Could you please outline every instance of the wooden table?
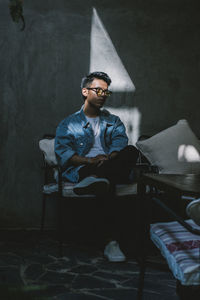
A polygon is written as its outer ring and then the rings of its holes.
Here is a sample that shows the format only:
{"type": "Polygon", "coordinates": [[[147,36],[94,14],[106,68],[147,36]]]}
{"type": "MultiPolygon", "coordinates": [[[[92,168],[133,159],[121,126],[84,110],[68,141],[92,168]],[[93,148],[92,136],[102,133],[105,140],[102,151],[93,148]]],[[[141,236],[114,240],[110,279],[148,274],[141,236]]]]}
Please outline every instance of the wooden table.
{"type": "Polygon", "coordinates": [[[200,196],[200,175],[188,174],[184,175],[168,174],[144,174],[142,179],[144,184],[148,185],[147,184],[155,186],[160,189],[163,190],[168,190],[177,191],[182,194],[187,195],[196,196],[200,196]]]}

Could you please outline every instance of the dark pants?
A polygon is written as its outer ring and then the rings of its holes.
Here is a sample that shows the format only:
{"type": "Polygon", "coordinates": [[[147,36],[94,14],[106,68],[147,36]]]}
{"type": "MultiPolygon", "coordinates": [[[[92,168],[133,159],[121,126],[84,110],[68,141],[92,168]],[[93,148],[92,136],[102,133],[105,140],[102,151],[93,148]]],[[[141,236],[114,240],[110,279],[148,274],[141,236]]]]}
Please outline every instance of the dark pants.
{"type": "Polygon", "coordinates": [[[125,183],[129,182],[130,178],[129,177],[133,167],[134,167],[137,161],[138,157],[138,150],[133,146],[129,145],[120,151],[115,158],[108,160],[104,161],[102,165],[98,167],[96,166],[87,165],[83,167],[79,170],[79,180],[83,180],[82,179],[91,175],[96,175],[97,177],[106,178],[112,183],[114,184],[119,183],[125,183]]]}
{"type": "MultiPolygon", "coordinates": [[[[106,178],[110,181],[111,185],[111,189],[114,193],[115,188],[115,184],[120,183],[125,183],[130,182],[130,174],[137,161],[138,157],[138,150],[133,146],[127,146],[119,152],[116,157],[110,160],[105,161],[100,167],[95,166],[87,165],[83,167],[79,170],[79,176],[80,180],[88,176],[92,175],[96,175],[97,177],[106,178]]],[[[105,195],[105,197],[101,197],[100,201],[97,201],[96,207],[95,222],[98,228],[99,234],[105,234],[107,238],[119,240],[124,236],[123,219],[123,210],[121,207],[121,202],[119,203],[115,198],[105,195]]]]}

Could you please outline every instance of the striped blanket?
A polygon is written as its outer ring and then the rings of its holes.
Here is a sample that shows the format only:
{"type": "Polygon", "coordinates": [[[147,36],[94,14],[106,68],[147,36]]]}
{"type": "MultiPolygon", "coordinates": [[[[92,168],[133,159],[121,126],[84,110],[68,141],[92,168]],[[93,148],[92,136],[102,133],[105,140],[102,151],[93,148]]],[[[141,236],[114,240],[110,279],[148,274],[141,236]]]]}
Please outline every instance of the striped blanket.
{"type": "MultiPolygon", "coordinates": [[[[177,222],[167,222],[165,223],[159,223],[151,224],[150,230],[150,234],[151,238],[154,243],[160,250],[162,254],[165,258],[175,278],[179,280],[182,285],[200,285],[200,236],[191,233],[177,222]]],[[[200,226],[196,225],[192,220],[187,220],[187,222],[196,228],[200,229],[200,226]]]]}

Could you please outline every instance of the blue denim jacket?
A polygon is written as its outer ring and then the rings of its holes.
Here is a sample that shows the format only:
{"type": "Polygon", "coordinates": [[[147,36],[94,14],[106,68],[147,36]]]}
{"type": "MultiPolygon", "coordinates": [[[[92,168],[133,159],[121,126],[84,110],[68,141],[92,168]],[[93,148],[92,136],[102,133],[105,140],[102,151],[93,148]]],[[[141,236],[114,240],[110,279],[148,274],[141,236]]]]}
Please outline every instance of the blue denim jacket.
{"type": "MultiPolygon", "coordinates": [[[[62,167],[63,173],[62,175],[64,180],[76,183],[79,179],[78,171],[84,165],[77,166],[73,166],[69,164],[69,159],[75,154],[79,155],[84,157],[89,151],[93,144],[94,140],[94,134],[89,122],[87,120],[83,111],[83,105],[81,110],[69,116],[62,121],[57,128],[56,132],[55,145],[55,151],[59,165],[62,167]]],[[[126,147],[128,143],[128,138],[125,131],[125,127],[118,116],[111,114],[105,109],[100,112],[100,139],[104,150],[106,154],[110,154],[114,151],[119,151],[126,147]]]]}

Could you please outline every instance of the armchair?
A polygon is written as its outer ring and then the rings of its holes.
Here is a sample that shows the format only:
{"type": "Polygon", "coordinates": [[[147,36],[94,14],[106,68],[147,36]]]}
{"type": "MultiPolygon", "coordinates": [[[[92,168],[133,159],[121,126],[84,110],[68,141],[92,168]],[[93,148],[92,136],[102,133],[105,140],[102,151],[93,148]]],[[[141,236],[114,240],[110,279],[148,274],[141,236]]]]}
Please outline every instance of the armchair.
{"type": "MultiPolygon", "coordinates": [[[[63,232],[63,216],[64,212],[63,205],[63,200],[68,201],[79,198],[98,198],[94,195],[86,195],[80,196],[76,195],[73,191],[74,184],[69,182],[63,182],[62,177],[61,170],[57,162],[54,150],[54,135],[50,135],[46,134],[39,142],[39,147],[43,154],[43,168],[44,172],[43,195],[42,211],[41,224],[41,231],[44,231],[46,208],[47,200],[49,195],[54,195],[57,201],[58,231],[59,247],[60,251],[59,251],[62,256],[63,232]]],[[[137,191],[137,184],[135,181],[134,183],[117,185],[114,194],[108,196],[113,197],[131,196],[136,199],[137,191]]],[[[137,164],[133,171],[133,176],[139,178],[140,175],[145,172],[155,172],[157,169],[149,164],[147,160],[140,154],[137,164]]]]}

